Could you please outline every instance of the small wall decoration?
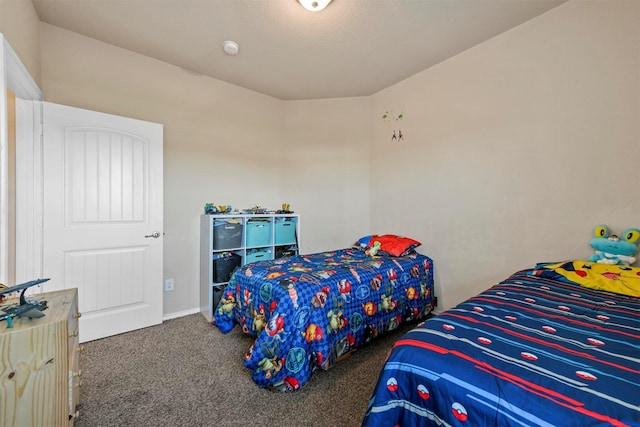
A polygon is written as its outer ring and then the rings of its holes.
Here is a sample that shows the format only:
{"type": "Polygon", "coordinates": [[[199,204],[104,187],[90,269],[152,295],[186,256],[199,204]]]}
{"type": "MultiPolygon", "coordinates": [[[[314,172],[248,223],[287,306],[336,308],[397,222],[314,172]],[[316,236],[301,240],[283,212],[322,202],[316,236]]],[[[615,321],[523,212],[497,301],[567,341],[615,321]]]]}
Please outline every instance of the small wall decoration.
{"type": "MultiPolygon", "coordinates": [[[[381,118],[384,122],[401,122],[404,117],[403,111],[396,115],[391,111],[385,111],[381,118]]],[[[391,142],[397,142],[404,141],[404,136],[402,131],[399,126],[399,123],[396,123],[398,126],[397,130],[395,125],[392,130],[391,135],[391,142]]]]}

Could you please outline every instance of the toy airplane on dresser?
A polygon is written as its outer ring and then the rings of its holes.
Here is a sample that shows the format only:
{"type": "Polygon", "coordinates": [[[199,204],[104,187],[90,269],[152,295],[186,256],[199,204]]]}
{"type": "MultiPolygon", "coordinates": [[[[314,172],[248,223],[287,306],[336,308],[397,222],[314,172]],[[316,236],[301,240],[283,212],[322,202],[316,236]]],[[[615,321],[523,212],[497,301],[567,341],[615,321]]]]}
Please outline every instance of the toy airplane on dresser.
{"type": "Polygon", "coordinates": [[[43,311],[48,308],[47,301],[27,301],[25,297],[25,291],[31,287],[50,280],[48,277],[43,279],[38,279],[10,287],[5,287],[0,284],[0,301],[4,300],[4,295],[8,295],[12,293],[21,291],[20,295],[19,304],[11,304],[0,307],[4,313],[0,314],[0,321],[5,320],[7,321],[7,328],[12,328],[13,324],[13,318],[18,317],[39,318],[44,316],[43,311]]]}

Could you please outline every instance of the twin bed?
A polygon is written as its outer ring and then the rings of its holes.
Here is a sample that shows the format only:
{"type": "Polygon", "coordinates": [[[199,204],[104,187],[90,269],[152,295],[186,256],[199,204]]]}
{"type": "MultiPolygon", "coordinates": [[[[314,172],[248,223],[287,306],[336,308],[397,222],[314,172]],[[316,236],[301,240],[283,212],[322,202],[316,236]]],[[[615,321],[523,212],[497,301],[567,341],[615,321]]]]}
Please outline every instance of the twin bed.
{"type": "Polygon", "coordinates": [[[540,264],[533,269],[521,271],[482,293],[424,322],[396,342],[381,372],[362,426],[474,425],[480,426],[640,426],[640,277],[640,269],[576,261],[556,264],[540,264]]]}
{"type": "Polygon", "coordinates": [[[253,380],[257,385],[284,391],[296,390],[308,381],[313,371],[319,368],[327,369],[352,350],[407,321],[425,318],[433,307],[433,271],[431,259],[414,251],[419,243],[406,237],[388,236],[376,236],[377,247],[368,245],[371,235],[362,239],[354,247],[308,255],[301,255],[247,264],[233,274],[214,313],[213,323],[225,334],[238,325],[256,340],[245,357],[244,365],[252,371],[253,380]]]}

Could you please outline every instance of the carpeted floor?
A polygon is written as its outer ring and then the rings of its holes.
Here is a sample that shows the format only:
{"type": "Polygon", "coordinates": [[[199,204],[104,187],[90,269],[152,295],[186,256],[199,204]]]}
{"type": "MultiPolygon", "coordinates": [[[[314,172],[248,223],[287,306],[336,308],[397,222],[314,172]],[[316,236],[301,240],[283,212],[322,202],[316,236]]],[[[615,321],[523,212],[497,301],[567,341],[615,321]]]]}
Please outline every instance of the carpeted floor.
{"type": "Polygon", "coordinates": [[[200,313],[166,321],[160,325],[83,344],[80,417],[74,424],[78,427],[133,426],[279,426],[334,426],[347,427],[360,425],[379,372],[393,343],[416,324],[405,325],[359,349],[327,371],[315,370],[310,381],[295,393],[281,393],[259,388],[252,380],[250,371],[243,366],[243,356],[253,341],[236,328],[226,336],[210,325],[200,313]]]}

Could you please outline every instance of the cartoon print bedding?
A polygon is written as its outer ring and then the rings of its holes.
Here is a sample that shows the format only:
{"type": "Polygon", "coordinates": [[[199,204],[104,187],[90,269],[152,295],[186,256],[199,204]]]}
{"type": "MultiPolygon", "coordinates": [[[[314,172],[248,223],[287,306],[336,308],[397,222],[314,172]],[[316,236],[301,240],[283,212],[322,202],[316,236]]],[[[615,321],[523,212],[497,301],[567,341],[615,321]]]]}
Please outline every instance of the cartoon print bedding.
{"type": "MultiPolygon", "coordinates": [[[[595,264],[580,261],[555,265],[541,264],[534,269],[519,272],[475,297],[422,323],[396,342],[382,370],[363,422],[363,426],[531,426],[640,426],[640,299],[627,295],[596,290],[568,279],[572,275],[582,278],[589,277],[595,264]]],[[[597,274],[613,282],[619,279],[620,269],[630,270],[630,267],[608,266],[608,271],[597,274]]],[[[636,268],[628,275],[640,280],[640,269],[636,268]]]]}
{"type": "Polygon", "coordinates": [[[284,391],[296,390],[306,383],[316,368],[327,369],[342,355],[406,321],[425,317],[433,309],[433,265],[431,259],[415,252],[405,256],[370,256],[360,250],[349,248],[334,251],[276,259],[245,265],[234,273],[215,311],[212,323],[224,333],[229,333],[238,323],[244,332],[256,338],[244,361],[245,366],[253,371],[253,379],[260,387],[272,387],[284,391]]]}

